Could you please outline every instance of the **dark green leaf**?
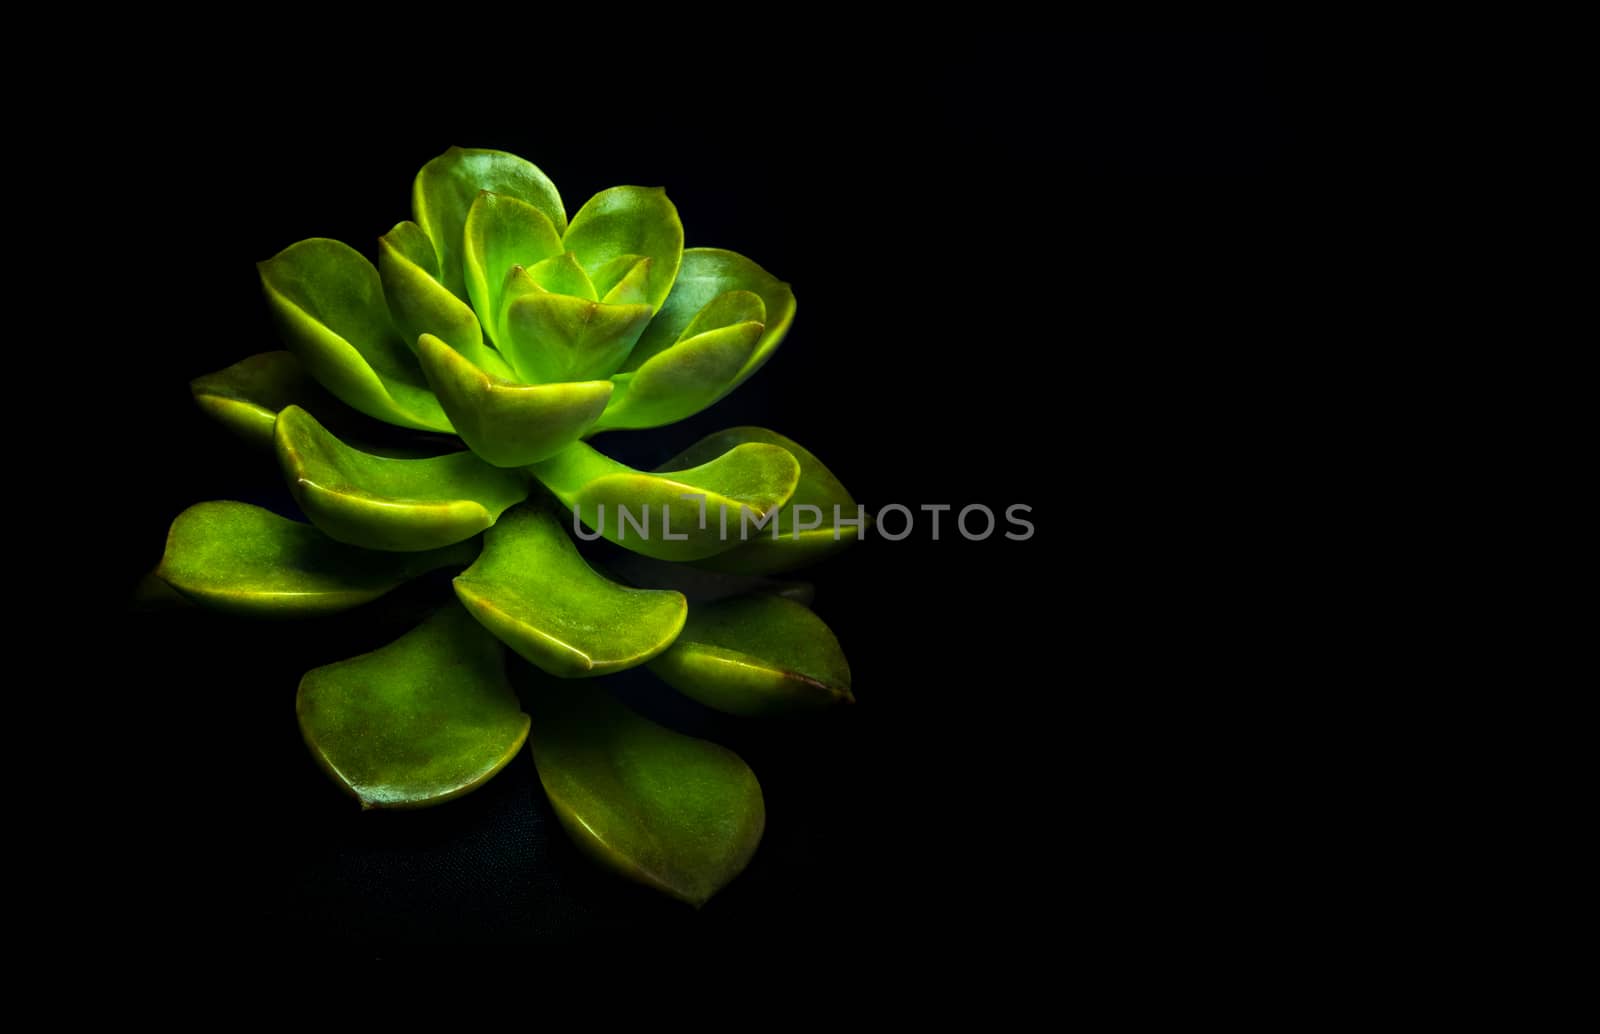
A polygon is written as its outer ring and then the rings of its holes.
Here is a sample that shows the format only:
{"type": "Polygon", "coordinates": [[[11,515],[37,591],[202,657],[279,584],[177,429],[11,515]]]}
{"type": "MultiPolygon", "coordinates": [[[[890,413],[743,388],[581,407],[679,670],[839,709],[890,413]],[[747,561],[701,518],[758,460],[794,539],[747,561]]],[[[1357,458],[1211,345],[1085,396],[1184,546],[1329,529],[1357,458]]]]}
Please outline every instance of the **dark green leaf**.
{"type": "Polygon", "coordinates": [[[506,677],[503,646],[454,602],[396,641],[374,652],[315,669],[302,678],[295,708],[304,738],[321,767],[365,808],[418,808],[454,799],[483,785],[511,760],[526,740],[530,723],[506,677]]]}
{"type": "Polygon", "coordinates": [[[528,696],[534,722],[530,740],[540,780],[560,822],[580,849],[612,871],[698,908],[746,868],[758,846],[765,826],[764,800],[755,774],[736,754],[719,745],[685,736],[650,722],[616,702],[598,686],[542,680],[528,696]]]}

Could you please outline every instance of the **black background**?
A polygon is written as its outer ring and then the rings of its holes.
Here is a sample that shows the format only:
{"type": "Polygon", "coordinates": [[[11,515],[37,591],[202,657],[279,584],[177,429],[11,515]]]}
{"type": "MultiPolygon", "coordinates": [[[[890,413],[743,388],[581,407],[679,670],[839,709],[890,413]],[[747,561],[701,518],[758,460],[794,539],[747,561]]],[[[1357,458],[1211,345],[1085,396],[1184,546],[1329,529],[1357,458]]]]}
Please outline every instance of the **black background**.
{"type": "Polygon", "coordinates": [[[112,778],[141,789],[116,809],[117,868],[142,906],[128,922],[212,941],[372,948],[417,942],[532,942],[703,934],[918,939],[1200,900],[1193,860],[1227,849],[1218,800],[1231,760],[1185,743],[1222,708],[1205,690],[1228,673],[1164,619],[1205,610],[1217,584],[1198,521],[1239,420],[1210,388],[1271,360],[1282,123],[1273,41],[1250,33],[1076,33],[975,39],[921,53],[870,47],[786,52],[738,77],[723,62],[685,61],[615,83],[573,80],[557,91],[486,78],[392,90],[393,68],[365,83],[210,64],[107,109],[103,131],[137,139],[140,267],[112,286],[116,310],[137,318],[141,347],[111,350],[103,411],[112,434],[127,434],[133,409],[141,443],[98,471],[117,516],[104,530],[99,602],[121,634],[104,650],[127,735],[112,778]],[[667,187],[691,244],[734,248],[795,286],[798,318],[778,355],[734,396],[680,426],[596,441],[635,466],[655,464],[712,429],[754,422],[807,444],[864,503],[1031,505],[1032,541],[932,539],[926,515],[906,542],[870,541],[815,570],[817,612],[837,631],[852,665],[858,706],[812,722],[764,723],[716,716],[635,672],[607,683],[645,713],[736,748],[759,774],[767,798],[768,832],[750,869],[698,914],[594,870],[557,829],[526,754],[478,793],[427,813],[362,814],[315,769],[297,735],[292,696],[303,671],[388,643],[449,592],[447,580],[429,579],[351,615],[266,626],[196,614],[128,614],[122,600],[157,559],[170,518],[199,499],[236,497],[295,513],[270,457],[250,453],[194,410],[187,380],[279,344],[266,317],[253,264],[305,236],[333,236],[365,250],[408,211],[414,171],[450,144],[506,149],[536,162],[559,186],[570,214],[593,192],[623,182],[667,187]],[[182,313],[156,304],[149,285],[182,292],[182,313]],[[219,114],[194,99],[213,90],[226,98],[219,114]]]}

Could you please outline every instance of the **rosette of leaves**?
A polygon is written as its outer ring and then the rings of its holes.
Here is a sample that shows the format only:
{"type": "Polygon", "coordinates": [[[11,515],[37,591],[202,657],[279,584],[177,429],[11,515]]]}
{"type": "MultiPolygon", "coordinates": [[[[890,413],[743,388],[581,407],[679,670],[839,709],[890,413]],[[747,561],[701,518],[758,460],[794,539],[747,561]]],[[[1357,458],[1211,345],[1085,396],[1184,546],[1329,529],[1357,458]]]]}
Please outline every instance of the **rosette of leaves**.
{"type": "Polygon", "coordinates": [[[854,500],[813,454],[765,428],[739,427],[707,437],[653,472],[619,464],[585,440],[597,432],[654,429],[694,415],[735,389],[771,358],[795,316],[793,291],[753,262],[726,249],[686,248],[677,210],[662,190],[622,185],[594,195],[569,218],[554,184],[530,162],[502,152],[453,148],[425,165],[414,180],[413,215],[379,238],[375,261],[333,239],[301,240],[258,266],[266,298],[289,350],[250,357],[192,383],[200,407],[242,436],[272,449],[304,521],[236,501],[199,502],[174,520],[156,577],[192,603],[261,618],[318,615],[358,606],[427,571],[452,569],[455,598],[389,646],[306,673],[295,697],[300,726],[316,762],[364,808],[415,808],[447,802],[490,780],[528,743],[554,813],[575,842],[604,866],[698,907],[747,865],[766,820],[758,779],[734,752],[647,721],[589,679],[648,664],[664,684],[713,708],[746,716],[822,709],[852,700],[848,665],[831,630],[802,603],[764,588],[691,604],[685,593],[595,568],[571,538],[579,522],[650,564],[673,563],[707,577],[775,575],[818,560],[859,536],[859,524],[833,526],[836,513],[857,516],[854,500]],[[362,446],[334,432],[363,420],[349,412],[460,443],[433,456],[362,446]],[[508,663],[542,671],[520,694],[508,677],[508,663]]]}

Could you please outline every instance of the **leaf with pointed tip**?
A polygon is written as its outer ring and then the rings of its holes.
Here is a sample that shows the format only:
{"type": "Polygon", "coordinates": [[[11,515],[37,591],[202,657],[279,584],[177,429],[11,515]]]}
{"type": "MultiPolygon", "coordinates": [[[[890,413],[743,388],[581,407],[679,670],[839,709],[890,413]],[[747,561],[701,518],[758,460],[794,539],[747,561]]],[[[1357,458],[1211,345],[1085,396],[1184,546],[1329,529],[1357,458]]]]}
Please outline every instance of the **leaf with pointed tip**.
{"type": "Polygon", "coordinates": [[[469,538],[491,526],[504,509],[527,498],[530,485],[525,477],[489,465],[469,451],[422,459],[386,458],[352,448],[327,431],[306,411],[291,405],[278,415],[274,439],[280,464],[294,497],[315,526],[334,540],[370,549],[411,552],[437,549],[469,538]]]}
{"type": "Polygon", "coordinates": [[[423,335],[420,344],[424,370],[458,433],[477,456],[496,467],[522,467],[548,458],[577,441],[596,422],[613,390],[611,382],[604,380],[537,385],[520,384],[493,376],[480,369],[435,337],[423,335]]]}
{"type": "Polygon", "coordinates": [[[737,715],[760,716],[813,710],[853,700],[849,667],[834,635],[823,621],[802,604],[768,594],[758,593],[692,606],[685,627],[671,648],[650,662],[650,669],[675,689],[710,707],[737,715]]]}
{"type": "Polygon", "coordinates": [[[593,273],[591,279],[600,300],[608,304],[647,304],[649,279],[654,260],[647,257],[632,255],[622,255],[598,267],[593,273]]]}
{"type": "Polygon", "coordinates": [[[472,308],[444,287],[428,269],[437,267],[432,244],[415,223],[402,222],[380,239],[379,269],[386,299],[396,328],[414,353],[417,349],[417,338],[424,333],[436,335],[479,366],[502,376],[509,376],[511,371],[500,356],[484,344],[482,328],[472,308]]]}
{"type": "Polygon", "coordinates": [[[236,501],[209,501],[190,506],[173,521],[156,575],[190,600],[207,607],[248,616],[295,617],[332,613],[361,605],[430,570],[470,564],[478,548],[473,540],[425,553],[386,553],[356,548],[334,541],[312,526],[287,519],[259,507],[236,501]]]}
{"type": "Polygon", "coordinates": [[[672,288],[684,254],[684,232],[677,210],[661,188],[621,186],[598,192],[577,212],[562,239],[565,249],[576,252],[584,269],[592,275],[624,255],[642,255],[654,260],[647,271],[646,300],[653,312],[661,307],[672,288]]]}
{"type": "Polygon", "coordinates": [[[428,388],[415,358],[393,329],[378,272],[366,258],[338,241],[314,237],[291,246],[258,266],[268,302],[290,347],[311,375],[331,393],[355,409],[387,422],[416,429],[446,431],[452,430],[428,388]]]}
{"type": "Polygon", "coordinates": [[[532,205],[518,199],[485,191],[474,200],[466,218],[463,260],[463,272],[468,296],[491,340],[500,341],[499,316],[503,309],[502,292],[508,272],[514,266],[530,267],[563,252],[560,234],[547,216],[532,205]]]}
{"type": "Polygon", "coordinates": [[[653,428],[685,419],[717,401],[741,370],[756,347],[764,327],[759,322],[744,322],[698,334],[651,358],[635,371],[614,375],[615,392],[598,424],[598,430],[653,428]]]}
{"type": "Polygon", "coordinates": [[[401,638],[371,653],[314,669],[301,678],[295,707],[303,737],[317,762],[340,787],[359,801],[362,808],[416,808],[440,804],[478,788],[505,767],[525,742],[530,724],[506,675],[503,645],[453,602],[401,638]]]}
{"type": "Polygon", "coordinates": [[[759,523],[777,519],[773,514],[793,493],[800,476],[800,463],[779,446],[753,443],[739,446],[693,468],[650,474],[620,464],[580,441],[529,470],[582,520],[584,525],[625,548],[665,561],[697,560],[741,546],[741,533],[760,536],[759,523]]]}
{"type": "Polygon", "coordinates": [[[501,346],[520,378],[535,383],[578,381],[607,377],[618,369],[651,318],[651,309],[645,305],[610,305],[568,295],[542,291],[526,293],[509,301],[504,312],[501,346]]]}
{"type": "Polygon", "coordinates": [[[719,745],[674,732],[635,714],[598,687],[540,679],[527,696],[534,723],[529,737],[540,781],[563,828],[583,852],[613,872],[699,908],[745,869],[758,847],[765,825],[764,801],[758,779],[739,756],[719,745]]]}
{"type": "Polygon", "coordinates": [[[799,461],[801,471],[796,489],[779,514],[776,535],[753,536],[749,542],[703,561],[702,565],[712,570],[751,575],[768,575],[800,568],[820,561],[861,539],[862,525],[844,523],[863,517],[856,503],[840,481],[815,455],[785,436],[761,427],[735,427],[705,437],[658,469],[669,470],[700,463],[747,443],[764,443],[785,448],[799,461]],[[796,531],[797,515],[808,524],[820,518],[820,526],[796,531]],[[819,513],[798,514],[797,507],[814,506],[819,513]],[[835,529],[835,506],[841,519],[835,529]]]}
{"type": "Polygon", "coordinates": [[[189,385],[196,401],[203,411],[246,440],[271,448],[273,427],[278,411],[290,404],[328,405],[333,401],[306,373],[301,363],[289,351],[274,351],[251,356],[221,370],[193,379],[189,385]]]}
{"type": "Polygon", "coordinates": [[[600,300],[595,288],[572,251],[567,251],[526,268],[529,277],[546,291],[570,296],[593,302],[600,300]]]}
{"type": "Polygon", "coordinates": [[[458,597],[476,618],[516,652],[549,673],[563,677],[598,676],[642,664],[669,646],[682,626],[687,608],[685,598],[677,592],[627,588],[595,572],[582,558],[556,516],[530,504],[507,512],[487,534],[483,551],[476,562],[453,581],[458,597]]]}
{"type": "Polygon", "coordinates": [[[413,209],[415,220],[432,240],[439,257],[442,282],[460,298],[468,298],[463,275],[463,244],[468,213],[482,190],[523,201],[544,214],[559,235],[567,226],[563,205],[554,184],[538,168],[520,157],[499,151],[453,147],[421,168],[413,184],[413,209]]]}
{"type": "Polygon", "coordinates": [[[760,295],[748,290],[730,290],[718,295],[705,304],[694,316],[680,334],[676,343],[681,344],[699,335],[715,330],[747,323],[755,323],[764,326],[767,318],[766,306],[760,295]]]}
{"type": "Polygon", "coordinates": [[[621,368],[625,371],[636,370],[655,355],[672,347],[702,309],[725,292],[743,290],[759,295],[765,307],[764,331],[755,349],[731,383],[724,388],[719,397],[726,395],[759,369],[775,351],[787,333],[795,315],[795,298],[789,285],[776,279],[755,263],[734,252],[712,248],[693,248],[683,251],[683,261],[670,295],[621,368]]]}

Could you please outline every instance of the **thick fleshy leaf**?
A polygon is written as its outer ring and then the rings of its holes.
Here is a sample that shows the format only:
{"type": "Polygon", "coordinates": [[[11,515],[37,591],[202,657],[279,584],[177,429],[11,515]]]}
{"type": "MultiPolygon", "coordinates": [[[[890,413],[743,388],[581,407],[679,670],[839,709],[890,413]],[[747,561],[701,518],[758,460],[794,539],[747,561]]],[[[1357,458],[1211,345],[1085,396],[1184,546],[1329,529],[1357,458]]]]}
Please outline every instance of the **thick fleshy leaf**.
{"type": "Polygon", "coordinates": [[[524,201],[486,191],[475,199],[468,213],[465,226],[463,269],[468,296],[490,338],[499,341],[499,315],[503,309],[501,295],[508,271],[514,266],[530,267],[563,252],[560,234],[545,214],[524,201]]]}
{"type": "Polygon", "coordinates": [[[365,808],[418,808],[449,801],[483,785],[511,760],[526,740],[530,722],[507,678],[503,645],[454,602],[396,641],[371,653],[314,669],[301,679],[295,707],[304,739],[321,767],[365,808]]]}
{"type": "Polygon", "coordinates": [[[691,607],[689,619],[673,646],[650,663],[651,670],[674,688],[710,707],[738,715],[757,716],[813,710],[852,700],[849,667],[833,633],[811,610],[799,603],[768,594],[753,594],[691,607]]]}
{"type": "Polygon", "coordinates": [[[428,458],[406,459],[375,456],[347,446],[302,409],[292,405],[278,414],[275,441],[279,462],[294,496],[314,525],[334,540],[370,549],[413,552],[440,548],[469,538],[491,526],[504,509],[527,498],[530,486],[525,476],[491,466],[469,451],[428,458]]]}
{"type": "Polygon", "coordinates": [[[712,571],[700,565],[664,561],[630,552],[620,552],[606,558],[606,570],[610,575],[635,587],[674,590],[686,595],[692,612],[696,605],[758,592],[774,595],[808,606],[815,600],[815,586],[811,583],[712,571]]]}
{"type": "Polygon", "coordinates": [[[668,730],[630,711],[598,687],[543,679],[526,694],[534,725],[529,738],[540,780],[560,822],[579,848],[608,869],[698,908],[744,870],[758,847],[766,823],[761,786],[745,762],[725,747],[668,730]]]}
{"type": "Polygon", "coordinates": [[[437,267],[430,241],[414,223],[402,222],[380,239],[379,270],[386,298],[395,326],[408,346],[415,352],[417,339],[423,333],[434,334],[479,366],[503,376],[510,375],[510,369],[493,349],[486,347],[478,319],[470,306],[444,287],[428,269],[437,267]]]}
{"type": "Polygon", "coordinates": [[[269,304],[291,350],[320,384],[351,407],[386,422],[423,430],[450,431],[451,427],[426,384],[415,358],[393,328],[378,272],[367,259],[341,242],[318,238],[298,242],[258,266],[269,304]]]}
{"type": "Polygon", "coordinates": [[[702,309],[727,291],[749,291],[761,297],[765,310],[764,329],[758,344],[738,374],[721,394],[726,395],[760,368],[779,346],[795,316],[795,297],[789,285],[774,278],[755,263],[734,252],[712,248],[690,248],[683,252],[683,261],[670,294],[622,368],[625,372],[637,369],[652,357],[674,345],[702,309]]]}
{"type": "Polygon", "coordinates": [[[601,300],[609,304],[648,304],[649,277],[655,261],[647,257],[632,255],[622,255],[599,267],[592,275],[591,280],[601,300]]]}
{"type": "Polygon", "coordinates": [[[741,546],[741,534],[760,535],[757,525],[765,523],[792,494],[800,476],[800,463],[781,446],[746,443],[694,468],[654,474],[638,471],[612,460],[582,441],[529,470],[579,516],[585,527],[626,548],[657,559],[679,561],[700,559],[741,546]]]}
{"type": "Polygon", "coordinates": [[[597,420],[613,391],[612,383],[604,380],[538,385],[515,384],[479,369],[439,339],[426,334],[419,340],[424,370],[457,432],[478,457],[498,467],[521,467],[549,458],[579,439],[597,420]]]}
{"type": "Polygon", "coordinates": [[[310,525],[292,521],[255,506],[236,501],[210,501],[190,506],[173,521],[156,575],[192,601],[211,608],[251,616],[282,617],[312,616],[345,610],[367,602],[428,571],[471,563],[479,548],[475,540],[424,553],[390,553],[367,550],[338,543],[310,525]]]}
{"type": "Polygon", "coordinates": [[[729,384],[737,377],[757,345],[763,329],[759,322],[746,322],[701,333],[651,358],[634,372],[614,375],[616,390],[598,425],[599,430],[651,428],[666,425],[693,415],[719,399],[729,384]]]}
{"type": "Polygon", "coordinates": [[[504,353],[520,377],[533,384],[606,378],[618,369],[651,318],[651,309],[645,305],[609,305],[568,295],[541,291],[525,293],[509,302],[504,313],[501,344],[504,353]]]}
{"type": "Polygon", "coordinates": [[[442,281],[459,298],[468,298],[463,275],[463,244],[468,213],[482,190],[523,201],[544,214],[559,235],[567,226],[563,205],[555,186],[538,168],[520,157],[499,151],[453,147],[421,168],[413,184],[413,209],[415,220],[431,239],[438,254],[442,281]]]}
{"type": "Polygon", "coordinates": [[[588,301],[598,301],[599,297],[592,282],[579,264],[574,253],[568,251],[547,259],[527,268],[528,277],[546,291],[570,296],[588,301]]]}
{"type": "Polygon", "coordinates": [[[583,560],[557,516],[532,504],[507,512],[487,534],[481,556],[454,581],[458,597],[473,615],[512,649],[547,672],[563,677],[597,676],[642,664],[668,647],[681,628],[688,608],[684,597],[676,592],[625,588],[598,574],[583,560]]]}
{"type": "Polygon", "coordinates": [[[714,433],[694,444],[659,469],[670,470],[701,463],[747,443],[764,443],[785,448],[800,462],[801,471],[797,487],[777,518],[776,530],[750,536],[750,541],[704,561],[704,566],[714,570],[751,575],[768,575],[796,569],[820,561],[860,540],[864,526],[854,523],[863,516],[846,488],[816,456],[786,436],[764,428],[745,426],[714,433]],[[836,529],[835,506],[840,519],[836,529]],[[807,526],[797,532],[796,523],[807,526]],[[814,506],[814,511],[800,509],[814,506]]]}
{"type": "Polygon", "coordinates": [[[582,206],[563,238],[564,247],[576,253],[585,270],[592,276],[622,256],[640,255],[654,260],[647,271],[646,301],[653,311],[660,308],[672,288],[684,254],[684,231],[676,209],[661,188],[621,186],[599,192],[582,206]]]}
{"type": "Polygon", "coordinates": [[[290,404],[324,405],[332,401],[307,374],[298,359],[289,351],[274,351],[251,356],[224,369],[194,379],[189,383],[196,402],[204,412],[249,441],[271,448],[273,427],[278,411],[290,404]]]}
{"type": "Polygon", "coordinates": [[[417,223],[407,220],[398,223],[380,240],[436,282],[440,276],[438,257],[432,242],[417,223]]]}

